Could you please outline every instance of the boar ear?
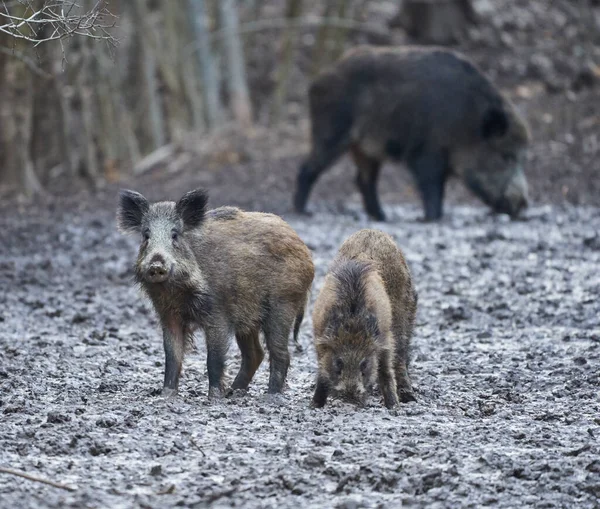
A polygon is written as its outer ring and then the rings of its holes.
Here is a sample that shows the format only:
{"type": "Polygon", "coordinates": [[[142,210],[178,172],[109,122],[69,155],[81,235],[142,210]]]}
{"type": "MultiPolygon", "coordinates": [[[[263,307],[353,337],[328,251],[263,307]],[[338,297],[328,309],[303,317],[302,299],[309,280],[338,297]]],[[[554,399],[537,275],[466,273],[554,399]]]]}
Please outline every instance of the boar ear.
{"type": "Polygon", "coordinates": [[[119,230],[123,232],[136,232],[140,230],[142,219],[149,209],[149,204],[146,198],[139,193],[129,190],[121,190],[119,194],[119,202],[117,214],[117,222],[119,230]]]}
{"type": "Polygon", "coordinates": [[[176,212],[183,219],[185,229],[192,229],[198,226],[203,220],[205,216],[208,199],[208,195],[206,191],[202,189],[196,189],[185,194],[176,204],[176,212]]]}
{"type": "Polygon", "coordinates": [[[486,111],[483,117],[481,129],[482,137],[487,140],[492,137],[501,137],[505,135],[509,127],[509,122],[505,112],[501,109],[494,107],[486,111]]]}

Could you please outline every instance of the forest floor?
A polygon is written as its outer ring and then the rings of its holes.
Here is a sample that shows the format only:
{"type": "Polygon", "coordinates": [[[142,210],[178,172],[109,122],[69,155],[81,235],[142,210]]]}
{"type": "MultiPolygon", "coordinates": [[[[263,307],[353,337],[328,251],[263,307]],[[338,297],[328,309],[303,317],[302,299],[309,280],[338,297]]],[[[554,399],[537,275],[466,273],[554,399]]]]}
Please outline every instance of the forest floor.
{"type": "MultiPolygon", "coordinates": [[[[302,353],[294,352],[286,391],[280,398],[266,398],[268,363],[264,362],[246,396],[208,403],[204,339],[198,336],[198,352],[187,357],[179,396],[172,402],[160,398],[164,357],[155,314],[131,282],[137,239],[120,235],[115,229],[114,210],[98,202],[7,211],[0,217],[0,446],[0,465],[78,488],[72,492],[0,473],[0,507],[194,507],[289,508],[420,507],[598,507],[600,496],[600,278],[600,208],[536,205],[519,222],[491,214],[482,206],[451,205],[440,224],[423,224],[417,205],[388,205],[389,223],[368,223],[356,198],[341,207],[315,198],[313,218],[284,215],[312,250],[317,272],[309,311],[330,261],[344,239],[359,228],[376,227],[391,233],[407,255],[419,294],[418,324],[415,331],[412,375],[418,401],[388,412],[375,397],[364,410],[334,402],[322,410],[309,410],[316,367],[309,312],[301,330],[302,353]]],[[[236,200],[220,187],[212,204],[236,200]]],[[[240,362],[236,346],[230,349],[231,373],[240,362]]]]}
{"type": "MultiPolygon", "coordinates": [[[[436,224],[423,224],[417,198],[406,173],[387,164],[379,182],[389,222],[373,224],[365,218],[352,182],[354,171],[346,159],[321,178],[311,199],[312,219],[290,214],[291,191],[301,156],[309,149],[305,99],[311,52],[303,48],[292,76],[287,124],[275,130],[260,126],[252,133],[227,132],[184,143],[172,160],[145,173],[92,192],[59,178],[45,183],[50,195],[31,202],[5,197],[0,204],[0,465],[77,488],[71,492],[0,472],[0,508],[161,507],[319,508],[406,507],[600,508],[600,180],[598,173],[600,110],[600,45],[590,45],[588,17],[580,15],[576,2],[564,0],[478,0],[488,10],[484,21],[458,49],[468,53],[515,102],[532,126],[533,139],[527,169],[533,204],[519,222],[492,215],[456,182],[450,186],[444,220],[436,224]],[[187,357],[179,396],[172,402],[159,398],[164,366],[162,342],[153,310],[131,281],[137,239],[120,235],[114,226],[117,187],[132,187],[153,199],[174,198],[199,185],[210,189],[212,206],[228,204],[283,214],[311,249],[317,269],[309,309],[300,333],[304,352],[294,352],[286,390],[280,398],[266,398],[268,362],[264,362],[246,396],[208,403],[204,338],[197,337],[198,352],[187,357]],[[392,234],[407,256],[420,297],[411,371],[418,401],[390,412],[374,397],[363,410],[335,402],[321,410],[309,410],[316,369],[310,313],[329,263],[346,236],[363,227],[380,228],[392,234]]],[[[269,102],[277,60],[267,61],[273,34],[257,34],[248,73],[257,106],[269,102]]],[[[396,2],[370,2],[366,21],[375,23],[392,13],[396,2]]],[[[231,345],[230,372],[240,363],[236,345],[231,345]]],[[[397,31],[385,43],[406,42],[397,31]]],[[[374,42],[357,33],[352,43],[374,42]]]]}

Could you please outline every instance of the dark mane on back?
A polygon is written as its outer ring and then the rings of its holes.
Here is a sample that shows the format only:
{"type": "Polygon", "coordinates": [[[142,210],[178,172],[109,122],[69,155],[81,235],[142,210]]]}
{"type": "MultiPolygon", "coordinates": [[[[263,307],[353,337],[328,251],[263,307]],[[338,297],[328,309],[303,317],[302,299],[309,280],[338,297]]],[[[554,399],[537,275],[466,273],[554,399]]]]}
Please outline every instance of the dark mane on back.
{"type": "Polygon", "coordinates": [[[343,304],[344,311],[350,315],[354,315],[365,306],[366,276],[373,270],[372,266],[367,262],[363,262],[355,260],[345,260],[335,264],[331,269],[331,273],[337,282],[336,289],[338,298],[338,302],[343,304]]]}

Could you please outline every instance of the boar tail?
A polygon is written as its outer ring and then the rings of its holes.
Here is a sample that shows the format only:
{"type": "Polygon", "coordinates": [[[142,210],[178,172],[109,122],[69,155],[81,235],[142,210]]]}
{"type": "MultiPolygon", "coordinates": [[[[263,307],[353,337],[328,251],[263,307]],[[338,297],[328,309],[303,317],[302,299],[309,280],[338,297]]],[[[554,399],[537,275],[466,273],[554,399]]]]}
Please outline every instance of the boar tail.
{"type": "Polygon", "coordinates": [[[293,338],[295,346],[297,352],[302,352],[303,348],[299,342],[298,335],[299,337],[299,331],[304,317],[306,302],[301,308],[297,314],[294,322],[293,331],[293,338]]]}

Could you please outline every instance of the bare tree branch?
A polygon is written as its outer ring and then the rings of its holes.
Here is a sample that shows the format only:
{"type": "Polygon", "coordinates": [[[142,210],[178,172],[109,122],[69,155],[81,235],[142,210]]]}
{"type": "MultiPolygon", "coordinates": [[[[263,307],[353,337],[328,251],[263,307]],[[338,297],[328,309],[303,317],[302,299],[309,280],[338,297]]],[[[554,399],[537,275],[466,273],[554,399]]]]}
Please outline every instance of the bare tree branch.
{"type": "Polygon", "coordinates": [[[15,0],[8,2],[4,0],[0,5],[0,31],[16,39],[21,39],[34,43],[34,47],[46,42],[58,40],[77,35],[95,39],[105,40],[113,44],[117,43],[109,31],[115,26],[116,18],[108,9],[105,0],[97,0],[91,9],[85,10],[73,0],[43,0],[40,6],[40,1],[30,0],[15,0]]]}

